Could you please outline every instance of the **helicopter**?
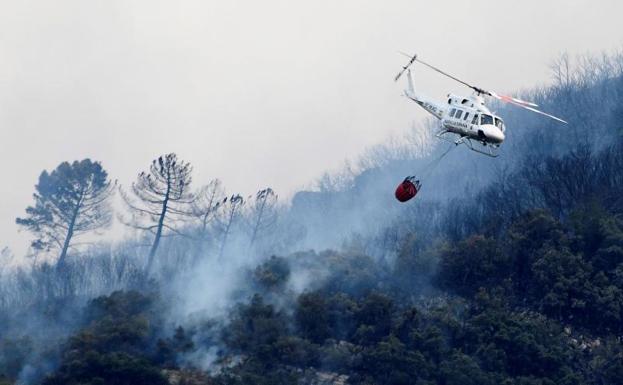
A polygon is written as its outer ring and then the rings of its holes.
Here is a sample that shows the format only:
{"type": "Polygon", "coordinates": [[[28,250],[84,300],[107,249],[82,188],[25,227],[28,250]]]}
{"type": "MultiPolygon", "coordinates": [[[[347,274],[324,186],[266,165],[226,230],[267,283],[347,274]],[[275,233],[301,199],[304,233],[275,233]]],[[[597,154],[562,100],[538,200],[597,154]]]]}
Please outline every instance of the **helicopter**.
{"type": "Polygon", "coordinates": [[[567,124],[565,120],[537,109],[538,105],[534,103],[509,96],[503,95],[474,86],[451,75],[417,58],[417,54],[412,56],[401,52],[405,56],[410,57],[409,61],[396,76],[394,80],[398,81],[403,74],[407,73],[407,88],[404,92],[404,96],[415,102],[435,117],[440,120],[440,131],[434,135],[438,138],[457,145],[464,144],[471,150],[492,157],[497,157],[500,146],[504,141],[506,129],[504,121],[486,106],[484,97],[488,96],[548,117],[562,123],[567,124]],[[448,93],[447,103],[437,101],[416,92],[410,68],[415,62],[419,63],[468,87],[474,91],[471,96],[463,97],[448,93]]]}

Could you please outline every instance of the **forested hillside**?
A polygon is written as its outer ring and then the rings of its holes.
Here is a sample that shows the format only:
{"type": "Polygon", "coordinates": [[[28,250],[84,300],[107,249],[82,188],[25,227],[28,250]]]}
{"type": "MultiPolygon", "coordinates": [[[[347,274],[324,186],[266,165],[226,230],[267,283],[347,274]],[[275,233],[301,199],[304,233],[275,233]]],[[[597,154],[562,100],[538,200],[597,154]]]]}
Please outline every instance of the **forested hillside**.
{"type": "Polygon", "coordinates": [[[33,203],[16,223],[33,234],[32,249],[25,262],[5,249],[0,274],[0,383],[12,384],[410,384],[425,385],[506,384],[623,384],[623,59],[619,56],[571,60],[563,56],[555,65],[552,85],[526,92],[525,97],[571,122],[565,126],[499,106],[509,131],[501,156],[492,160],[458,147],[436,166],[434,160],[448,148],[434,141],[425,129],[414,128],[403,142],[392,141],[369,150],[354,167],[320,179],[317,190],[298,192],[290,204],[281,203],[275,191],[266,187],[249,197],[227,193],[217,179],[205,186],[194,186],[192,176],[199,171],[173,153],[159,156],[129,185],[117,184],[99,162],[88,160],[63,163],[54,170],[43,172],[37,184],[33,203]],[[412,203],[400,204],[393,199],[393,187],[407,174],[421,175],[425,187],[412,203]],[[114,221],[128,234],[117,242],[92,241],[93,233],[105,230],[114,221]]]}

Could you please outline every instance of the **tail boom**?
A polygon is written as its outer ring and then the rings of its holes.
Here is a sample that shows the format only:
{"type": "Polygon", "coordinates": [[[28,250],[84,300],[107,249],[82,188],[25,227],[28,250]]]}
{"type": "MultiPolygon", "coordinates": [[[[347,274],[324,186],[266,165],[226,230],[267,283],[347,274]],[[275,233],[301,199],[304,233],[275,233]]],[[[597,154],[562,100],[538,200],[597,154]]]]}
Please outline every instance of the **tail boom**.
{"type": "Polygon", "coordinates": [[[428,112],[437,118],[442,119],[444,111],[444,107],[438,103],[427,97],[416,92],[410,69],[407,72],[407,89],[405,89],[404,94],[405,96],[415,102],[428,112]]]}

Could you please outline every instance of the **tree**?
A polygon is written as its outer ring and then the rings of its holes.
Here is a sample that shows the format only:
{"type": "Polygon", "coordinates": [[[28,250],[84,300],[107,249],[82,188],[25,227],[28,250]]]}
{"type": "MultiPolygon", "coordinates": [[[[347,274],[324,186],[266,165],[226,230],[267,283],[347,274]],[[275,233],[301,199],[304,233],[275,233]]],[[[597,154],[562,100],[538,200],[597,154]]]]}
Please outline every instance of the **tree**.
{"type": "Polygon", "coordinates": [[[257,192],[254,200],[248,207],[248,220],[250,225],[251,233],[249,244],[249,248],[253,246],[258,236],[262,233],[268,230],[275,225],[277,218],[276,206],[278,197],[270,187],[257,192]]]}
{"type": "Polygon", "coordinates": [[[501,251],[497,241],[493,238],[488,238],[481,235],[474,235],[442,251],[437,277],[437,281],[443,286],[454,291],[459,294],[468,296],[475,294],[480,287],[489,287],[499,283],[508,277],[512,264],[510,258],[501,251]]]}
{"type": "Polygon", "coordinates": [[[400,385],[415,384],[418,379],[424,377],[429,377],[430,368],[427,364],[422,354],[418,351],[408,350],[406,346],[395,336],[391,335],[381,341],[363,350],[361,354],[361,359],[358,363],[357,368],[358,372],[368,374],[375,380],[373,383],[379,383],[391,385],[400,385]]]}
{"type": "Polygon", "coordinates": [[[226,344],[235,352],[239,352],[253,356],[263,363],[271,365],[275,363],[276,343],[280,338],[287,335],[288,327],[287,317],[281,312],[276,310],[273,306],[264,302],[263,297],[256,293],[252,298],[249,304],[239,304],[233,312],[231,316],[230,322],[224,332],[224,339],[226,344]]]}
{"type": "Polygon", "coordinates": [[[291,269],[287,259],[281,257],[271,256],[271,258],[257,267],[254,271],[253,276],[254,280],[258,285],[260,287],[268,291],[277,291],[283,289],[288,281],[291,273],[291,269]]]}
{"type": "Polygon", "coordinates": [[[120,219],[124,224],[137,229],[151,233],[154,237],[150,250],[146,271],[150,271],[162,237],[168,234],[181,234],[178,228],[180,222],[191,213],[191,206],[194,198],[190,190],[192,166],[185,161],[179,161],[176,154],[170,153],[153,160],[148,172],[141,172],[131,187],[132,198],[120,187],[121,197],[131,211],[132,216],[130,220],[120,219]]]}
{"type": "Polygon", "coordinates": [[[533,210],[527,212],[512,224],[508,232],[509,246],[509,251],[513,256],[513,280],[519,293],[526,293],[528,288],[532,285],[534,279],[533,274],[532,266],[539,255],[543,255],[547,250],[552,249],[561,250],[567,248],[569,241],[565,233],[563,225],[556,219],[547,212],[542,210],[533,210]]]}
{"type": "Polygon", "coordinates": [[[447,360],[441,363],[439,371],[439,375],[445,385],[477,385],[494,384],[495,382],[490,379],[486,372],[481,369],[478,364],[473,358],[458,351],[455,351],[447,360]]]}
{"type": "Polygon", "coordinates": [[[359,326],[354,338],[358,339],[361,345],[366,345],[373,344],[380,341],[389,334],[392,324],[392,317],[394,306],[393,300],[387,295],[373,292],[366,297],[362,302],[355,316],[359,326]]]}
{"type": "Polygon", "coordinates": [[[623,385],[623,345],[618,337],[609,337],[595,351],[591,360],[591,365],[594,369],[594,372],[596,379],[595,383],[600,384],[623,385]]]}
{"type": "Polygon", "coordinates": [[[102,228],[110,224],[111,216],[110,204],[108,199],[113,192],[112,184],[106,172],[99,162],[94,162],[88,159],[71,163],[63,162],[50,173],[44,170],[39,177],[38,183],[35,187],[36,191],[33,195],[35,204],[26,208],[27,217],[15,219],[17,224],[25,227],[38,236],[32,243],[33,248],[37,250],[46,250],[59,249],[60,253],[58,258],[57,267],[63,266],[74,237],[102,228]]]}
{"type": "Polygon", "coordinates": [[[215,218],[220,207],[225,201],[223,188],[220,180],[214,179],[204,186],[195,194],[195,198],[192,205],[192,213],[200,221],[200,236],[202,239],[206,237],[209,225],[215,218]]]}
{"type": "Polygon", "coordinates": [[[150,359],[153,355],[150,350],[152,343],[150,337],[161,332],[162,321],[158,317],[156,298],[133,291],[116,291],[107,296],[98,297],[90,301],[84,309],[86,320],[86,326],[79,330],[69,338],[62,348],[58,367],[41,382],[46,385],[110,384],[125,385],[164,385],[169,384],[162,372],[150,359]]]}
{"type": "Polygon", "coordinates": [[[241,195],[236,194],[231,196],[228,200],[227,197],[223,202],[223,208],[218,219],[218,223],[221,234],[222,232],[219,254],[219,260],[223,256],[228,238],[240,216],[244,204],[244,200],[241,195]]]}
{"type": "Polygon", "coordinates": [[[532,268],[534,279],[534,288],[536,292],[536,297],[541,299],[540,304],[545,313],[556,316],[561,320],[565,314],[570,320],[574,317],[582,317],[591,302],[593,295],[591,288],[591,273],[592,267],[579,256],[564,249],[548,249],[533,263],[532,268]]]}
{"type": "Polygon", "coordinates": [[[192,215],[198,224],[196,228],[196,240],[198,248],[195,258],[208,253],[208,247],[216,243],[213,231],[213,225],[218,216],[219,211],[226,202],[226,198],[224,192],[221,181],[217,179],[213,179],[208,184],[201,187],[195,195],[195,198],[192,204],[192,215]]]}
{"type": "Polygon", "coordinates": [[[305,338],[310,340],[315,343],[323,343],[325,339],[329,337],[330,327],[328,313],[328,306],[324,297],[318,292],[302,293],[297,300],[297,305],[295,311],[295,319],[297,328],[300,334],[305,338]]]}

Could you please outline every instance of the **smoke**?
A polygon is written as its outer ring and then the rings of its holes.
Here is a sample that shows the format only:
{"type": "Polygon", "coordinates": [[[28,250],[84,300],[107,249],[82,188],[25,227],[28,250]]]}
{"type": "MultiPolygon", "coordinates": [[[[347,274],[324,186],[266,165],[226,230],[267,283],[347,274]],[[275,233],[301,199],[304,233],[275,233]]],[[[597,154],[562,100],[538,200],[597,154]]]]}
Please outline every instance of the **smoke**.
{"type": "Polygon", "coordinates": [[[30,385],[36,383],[49,372],[53,371],[56,366],[56,362],[52,360],[42,360],[40,356],[35,359],[37,360],[27,364],[22,368],[17,378],[16,385],[30,385]]]}
{"type": "Polygon", "coordinates": [[[216,373],[220,370],[221,366],[215,364],[220,357],[219,351],[219,347],[215,346],[211,346],[205,349],[199,349],[190,353],[183,355],[178,361],[180,365],[184,366],[188,365],[202,370],[207,372],[216,373]]]}
{"type": "Polygon", "coordinates": [[[27,268],[14,263],[14,256],[7,250],[2,251],[0,298],[0,329],[4,337],[16,341],[25,336],[31,342],[18,344],[27,350],[11,350],[3,343],[0,364],[19,356],[18,383],[34,383],[54,367],[58,352],[44,347],[55,346],[82,326],[82,310],[89,299],[121,289],[156,287],[167,306],[163,317],[172,330],[177,324],[194,330],[195,349],[179,357],[179,364],[214,371],[227,364],[219,362],[226,352],[220,333],[238,303],[248,301],[254,293],[261,292],[271,304],[287,312],[299,294],[331,284],[343,285],[340,290],[356,295],[373,290],[380,277],[397,262],[406,234],[416,233],[415,249],[443,234],[441,227],[453,219],[447,209],[452,202],[462,205],[501,175],[508,175],[523,159],[566,152],[585,142],[597,148],[615,137],[612,129],[611,103],[600,105],[605,95],[616,95],[620,81],[607,81],[615,75],[605,70],[593,74],[590,82],[580,75],[573,86],[557,85],[545,90],[537,90],[522,96],[534,100],[546,110],[570,120],[569,126],[561,128],[528,113],[498,105],[498,114],[505,117],[509,133],[499,158],[494,159],[475,154],[463,147],[455,148],[433,168],[435,161],[449,146],[434,139],[435,125],[414,126],[403,136],[397,136],[367,150],[359,159],[348,160],[343,168],[323,176],[310,189],[296,193],[290,201],[274,207],[275,221],[256,233],[243,218],[256,218],[246,212],[228,229],[227,238],[216,221],[201,237],[191,223],[184,230],[185,235],[162,240],[154,270],[147,276],[144,270],[150,237],[132,238],[84,249],[71,256],[67,269],[60,272],[45,263],[33,263],[27,268]],[[423,187],[415,199],[403,205],[393,198],[394,187],[409,174],[422,179],[423,187]],[[582,122],[587,114],[604,119],[596,131],[587,132],[582,122]]]}

